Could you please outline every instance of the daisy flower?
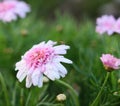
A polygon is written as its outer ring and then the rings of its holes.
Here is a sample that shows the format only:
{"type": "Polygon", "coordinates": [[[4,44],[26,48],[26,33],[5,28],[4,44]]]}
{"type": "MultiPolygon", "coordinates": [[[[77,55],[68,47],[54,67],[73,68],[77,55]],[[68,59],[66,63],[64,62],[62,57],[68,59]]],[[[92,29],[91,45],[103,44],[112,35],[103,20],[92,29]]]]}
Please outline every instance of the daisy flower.
{"type": "Polygon", "coordinates": [[[106,70],[108,70],[108,71],[120,69],[120,59],[117,58],[110,54],[102,54],[102,58],[101,56],[100,58],[106,70]]]}
{"type": "Polygon", "coordinates": [[[48,78],[52,80],[59,79],[61,78],[59,77],[65,77],[66,73],[67,75],[67,71],[66,68],[60,63],[62,62],[70,64],[72,63],[72,61],[68,59],[61,55],[63,55],[67,53],[67,51],[66,50],[70,48],[69,46],[65,45],[64,44],[55,46],[56,44],[57,43],[50,40],[46,43],[44,41],[36,45],[35,45],[23,55],[20,61],[16,63],[16,66],[15,70],[18,70],[17,75],[17,77],[20,82],[24,80],[26,77],[26,86],[27,88],[31,87],[32,83],[35,86],[42,87],[43,83],[43,77],[44,75],[48,77],[48,78]]]}
{"type": "Polygon", "coordinates": [[[25,18],[26,17],[26,13],[30,12],[30,8],[28,4],[27,5],[24,1],[10,0],[5,0],[1,2],[0,3],[0,20],[4,22],[11,22],[12,20],[16,20],[17,18],[18,15],[20,18],[25,18]]]}
{"type": "Polygon", "coordinates": [[[96,24],[97,24],[96,28],[96,32],[98,32],[100,34],[107,33],[108,35],[112,35],[114,32],[114,27],[116,22],[115,18],[111,15],[104,15],[101,17],[97,18],[96,24]]]}

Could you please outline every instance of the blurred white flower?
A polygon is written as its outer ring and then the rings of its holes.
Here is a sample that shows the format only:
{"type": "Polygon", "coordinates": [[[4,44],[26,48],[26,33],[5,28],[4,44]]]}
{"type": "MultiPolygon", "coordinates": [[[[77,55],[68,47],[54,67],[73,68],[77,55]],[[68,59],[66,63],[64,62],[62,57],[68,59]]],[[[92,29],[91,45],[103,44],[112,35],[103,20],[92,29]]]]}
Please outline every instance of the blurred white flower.
{"type": "Polygon", "coordinates": [[[26,13],[30,12],[30,8],[28,4],[27,5],[24,1],[10,0],[5,0],[1,2],[0,3],[0,20],[4,22],[11,22],[12,20],[16,20],[17,18],[18,15],[20,18],[25,18],[26,17],[26,13]]]}
{"type": "Polygon", "coordinates": [[[66,68],[60,63],[62,62],[71,64],[72,62],[72,61],[68,59],[61,55],[63,55],[67,53],[66,50],[70,48],[70,47],[66,45],[63,45],[53,46],[57,43],[50,40],[46,43],[44,42],[38,43],[40,44],[35,45],[23,55],[21,60],[20,61],[16,63],[16,67],[15,70],[18,70],[17,77],[21,83],[26,76],[26,87],[28,87],[28,88],[33,84],[35,86],[42,87],[43,83],[43,74],[48,77],[48,78],[52,80],[59,79],[61,77],[65,77],[66,73],[67,75],[67,71],[66,68]]]}

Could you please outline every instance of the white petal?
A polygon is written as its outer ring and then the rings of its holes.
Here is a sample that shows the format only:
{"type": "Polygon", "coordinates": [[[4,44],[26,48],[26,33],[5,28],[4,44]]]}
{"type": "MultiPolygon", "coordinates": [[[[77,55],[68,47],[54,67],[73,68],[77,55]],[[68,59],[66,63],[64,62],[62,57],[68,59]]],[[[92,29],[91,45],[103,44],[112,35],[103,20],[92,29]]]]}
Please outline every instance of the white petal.
{"type": "Polygon", "coordinates": [[[43,83],[43,76],[41,72],[39,71],[41,70],[36,69],[38,70],[34,70],[32,77],[32,81],[34,86],[42,87],[43,83]]]}
{"type": "Polygon", "coordinates": [[[54,67],[52,64],[50,65],[46,65],[46,71],[44,73],[48,78],[52,80],[59,79],[60,77],[60,76],[57,69],[55,68],[54,67]]]}
{"type": "Polygon", "coordinates": [[[27,75],[32,74],[34,71],[34,66],[30,67],[28,73],[27,71],[27,75]]]}
{"type": "Polygon", "coordinates": [[[54,59],[54,61],[58,62],[62,62],[72,64],[72,61],[62,56],[56,56],[54,59]]]}
{"type": "Polygon", "coordinates": [[[55,79],[60,79],[59,71],[55,66],[53,63],[52,67],[53,65],[53,70],[52,71],[55,77],[55,79]]]}
{"type": "Polygon", "coordinates": [[[66,54],[67,53],[66,50],[59,50],[54,52],[56,53],[54,54],[66,54]]]}
{"type": "Polygon", "coordinates": [[[45,44],[48,45],[54,45],[58,42],[54,42],[50,40],[45,44]]]}
{"type": "Polygon", "coordinates": [[[55,53],[56,54],[66,54],[66,49],[69,49],[70,47],[66,45],[58,45],[60,46],[56,46],[54,47],[55,53]]]}
{"type": "Polygon", "coordinates": [[[69,49],[70,49],[70,46],[66,45],[57,45],[59,46],[55,46],[54,49],[64,50],[69,49]]]}
{"type": "Polygon", "coordinates": [[[17,75],[17,79],[18,78],[21,83],[26,76],[27,74],[27,71],[23,71],[25,70],[21,71],[18,71],[17,75]]]}
{"type": "Polygon", "coordinates": [[[60,63],[56,63],[55,65],[58,69],[61,74],[62,72],[62,76],[64,74],[67,74],[67,71],[65,67],[60,63]]]}
{"type": "Polygon", "coordinates": [[[41,73],[39,77],[38,83],[38,87],[42,87],[43,85],[43,74],[41,73]]]}
{"type": "Polygon", "coordinates": [[[17,61],[15,70],[19,70],[17,73],[17,78],[18,78],[20,82],[24,80],[23,79],[26,77],[27,73],[27,70],[28,72],[26,65],[25,66],[25,61],[22,60],[18,62],[17,61]]]}
{"type": "Polygon", "coordinates": [[[48,70],[50,71],[45,71],[44,73],[48,78],[52,80],[59,79],[60,78],[59,73],[55,72],[56,71],[48,70]]]}
{"type": "Polygon", "coordinates": [[[15,64],[15,70],[24,70],[26,68],[26,64],[24,60],[22,60],[18,62],[15,64]]]}
{"type": "Polygon", "coordinates": [[[66,63],[72,64],[72,61],[66,58],[61,58],[60,61],[66,63]]]}
{"type": "Polygon", "coordinates": [[[27,75],[26,82],[26,87],[29,88],[30,88],[32,84],[32,80],[31,75],[27,75]]]}

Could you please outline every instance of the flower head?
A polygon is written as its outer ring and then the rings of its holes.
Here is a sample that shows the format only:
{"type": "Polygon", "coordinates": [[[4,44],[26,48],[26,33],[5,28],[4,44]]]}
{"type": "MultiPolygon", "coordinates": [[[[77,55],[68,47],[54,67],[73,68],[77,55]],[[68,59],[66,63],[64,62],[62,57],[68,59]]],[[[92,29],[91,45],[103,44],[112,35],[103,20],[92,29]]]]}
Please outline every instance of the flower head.
{"type": "Polygon", "coordinates": [[[114,27],[116,22],[115,18],[111,15],[104,15],[101,17],[97,18],[96,24],[97,24],[96,28],[96,32],[99,32],[97,33],[102,34],[106,32],[108,35],[112,35],[114,32],[114,27]]]}
{"type": "Polygon", "coordinates": [[[115,26],[115,32],[120,34],[120,19],[119,17],[116,21],[115,26]]]}
{"type": "Polygon", "coordinates": [[[12,0],[5,0],[2,2],[0,2],[0,20],[2,20],[4,22],[11,22],[12,20],[16,20],[18,15],[20,17],[23,18],[25,17],[27,12],[30,12],[30,8],[29,5],[22,1],[12,0]]]}
{"type": "Polygon", "coordinates": [[[47,76],[48,78],[52,80],[59,79],[61,77],[65,77],[66,73],[67,75],[67,71],[66,68],[60,63],[62,62],[71,64],[72,62],[72,61],[68,59],[63,56],[62,55],[66,54],[66,50],[70,48],[70,47],[66,45],[63,45],[53,46],[57,43],[50,40],[50,41],[46,42],[48,43],[43,42],[39,43],[40,44],[35,45],[23,55],[21,60],[20,61],[16,63],[16,67],[15,70],[18,70],[17,77],[21,83],[26,76],[26,87],[30,87],[33,83],[34,86],[42,87],[43,83],[43,75],[47,76]]]}
{"type": "Polygon", "coordinates": [[[117,58],[110,54],[103,54],[101,58],[100,56],[100,58],[106,70],[111,71],[111,70],[115,70],[120,68],[120,59],[117,58]]]}

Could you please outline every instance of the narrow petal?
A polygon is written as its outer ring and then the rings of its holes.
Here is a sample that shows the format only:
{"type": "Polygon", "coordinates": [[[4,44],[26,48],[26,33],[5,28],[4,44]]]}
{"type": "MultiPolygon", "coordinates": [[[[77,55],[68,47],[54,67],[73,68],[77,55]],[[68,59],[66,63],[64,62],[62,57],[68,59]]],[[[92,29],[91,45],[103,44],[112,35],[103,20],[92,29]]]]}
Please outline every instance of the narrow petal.
{"type": "Polygon", "coordinates": [[[66,50],[67,49],[71,48],[70,47],[66,45],[61,45],[53,47],[55,51],[55,54],[66,54],[67,53],[66,50]]]}
{"type": "Polygon", "coordinates": [[[27,73],[27,70],[28,72],[26,65],[25,67],[25,62],[22,60],[16,63],[16,67],[15,70],[19,70],[17,73],[17,78],[18,78],[20,82],[24,80],[23,79],[26,77],[27,73]]]}
{"type": "Polygon", "coordinates": [[[70,46],[64,45],[59,45],[52,48],[62,50],[69,49],[70,49],[70,46]]]}
{"type": "Polygon", "coordinates": [[[27,72],[23,70],[24,71],[18,71],[17,75],[17,79],[18,78],[21,83],[26,76],[27,74],[27,72]]]}
{"type": "Polygon", "coordinates": [[[24,60],[22,60],[20,61],[15,64],[16,68],[15,67],[16,72],[18,70],[25,70],[26,66],[26,64],[24,60]]]}
{"type": "Polygon", "coordinates": [[[58,42],[54,42],[50,40],[45,44],[48,45],[52,45],[52,46],[56,44],[58,42]]]}
{"type": "Polygon", "coordinates": [[[35,70],[34,71],[34,72],[32,76],[32,81],[34,86],[42,87],[43,83],[43,76],[39,69],[35,70]]]}
{"type": "Polygon", "coordinates": [[[62,56],[56,56],[55,60],[54,61],[67,63],[72,64],[72,61],[62,56]]]}
{"type": "Polygon", "coordinates": [[[67,74],[67,71],[65,67],[60,63],[56,63],[55,65],[58,69],[60,73],[67,74]]]}
{"type": "Polygon", "coordinates": [[[27,75],[26,82],[26,87],[29,88],[30,88],[32,84],[32,80],[31,75],[27,75]]]}
{"type": "Polygon", "coordinates": [[[46,71],[44,73],[48,78],[52,80],[59,79],[60,77],[59,72],[58,74],[58,70],[57,70],[52,66],[54,65],[47,65],[46,67],[46,71]]]}
{"type": "Polygon", "coordinates": [[[41,73],[38,80],[38,87],[42,87],[43,85],[43,74],[41,73]]]}

